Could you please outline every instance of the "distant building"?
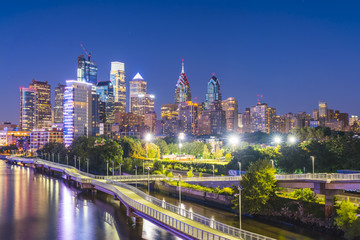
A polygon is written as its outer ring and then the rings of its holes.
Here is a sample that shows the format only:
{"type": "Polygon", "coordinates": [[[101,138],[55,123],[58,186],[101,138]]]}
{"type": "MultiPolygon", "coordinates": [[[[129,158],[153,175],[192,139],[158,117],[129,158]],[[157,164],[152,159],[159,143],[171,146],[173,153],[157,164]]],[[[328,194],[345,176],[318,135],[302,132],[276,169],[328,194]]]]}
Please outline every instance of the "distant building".
{"type": "Polygon", "coordinates": [[[52,124],[52,115],[51,94],[51,87],[46,80],[46,82],[37,81],[33,79],[29,86],[30,89],[35,89],[37,92],[37,97],[38,101],[37,106],[37,122],[36,127],[40,129],[41,128],[51,128],[52,124]]]}
{"type": "Polygon", "coordinates": [[[126,110],[126,90],[125,69],[125,64],[121,62],[111,62],[110,80],[114,89],[114,111],[124,113],[126,110]]]}
{"type": "Polygon", "coordinates": [[[246,108],[244,112],[240,115],[241,119],[240,121],[239,119],[239,128],[241,128],[241,129],[240,133],[244,133],[251,132],[251,121],[250,112],[250,108],[246,108]]]}
{"type": "Polygon", "coordinates": [[[182,102],[191,101],[191,91],[189,82],[184,70],[184,61],[182,61],[182,70],[177,82],[175,89],[175,104],[178,104],[182,102]]]}
{"type": "Polygon", "coordinates": [[[124,113],[116,112],[115,115],[115,124],[117,124],[119,129],[118,131],[121,132],[135,132],[142,133],[144,130],[144,116],[141,116],[137,114],[131,113],[124,113]]]}
{"type": "Polygon", "coordinates": [[[205,109],[209,109],[211,103],[215,101],[221,101],[222,99],[222,97],[220,89],[220,83],[218,79],[218,77],[217,79],[214,73],[213,75],[210,79],[207,86],[207,92],[206,96],[205,109]]]}
{"type": "Polygon", "coordinates": [[[156,125],[157,117],[155,112],[149,112],[145,114],[144,121],[144,125],[148,128],[149,132],[154,133],[152,134],[156,134],[156,125]]]}
{"type": "Polygon", "coordinates": [[[161,107],[161,134],[169,136],[175,136],[180,130],[180,122],[178,119],[179,112],[178,111],[178,105],[169,103],[170,104],[163,104],[161,107]]]}
{"type": "Polygon", "coordinates": [[[16,124],[12,124],[11,122],[1,122],[0,125],[0,130],[14,130],[20,126],[16,124]]]}
{"type": "Polygon", "coordinates": [[[270,133],[270,126],[269,121],[270,123],[269,109],[268,105],[265,103],[259,103],[255,106],[250,107],[251,127],[251,131],[253,132],[262,131],[260,132],[270,133]]]}
{"type": "Polygon", "coordinates": [[[238,124],[238,105],[237,100],[233,97],[231,97],[223,101],[222,102],[222,108],[225,112],[226,126],[226,131],[231,132],[237,132],[238,124]]]}
{"type": "Polygon", "coordinates": [[[100,135],[104,134],[109,135],[111,132],[111,125],[114,123],[115,119],[115,114],[114,93],[114,89],[113,85],[111,81],[104,81],[102,82],[98,82],[96,88],[96,92],[99,96],[99,113],[100,131],[100,135]]]}
{"type": "Polygon", "coordinates": [[[24,87],[20,88],[20,125],[22,130],[25,131],[31,131],[35,128],[37,127],[38,115],[38,93],[35,89],[29,88],[22,88],[24,87]]]}
{"type": "Polygon", "coordinates": [[[150,94],[147,94],[147,83],[142,77],[138,72],[130,82],[130,112],[145,117],[145,114],[149,112],[154,112],[154,102],[155,96],[150,94]]]}
{"type": "Polygon", "coordinates": [[[312,117],[314,121],[318,121],[319,119],[319,109],[314,109],[313,112],[312,117]]]}
{"type": "Polygon", "coordinates": [[[92,136],[92,123],[93,117],[92,111],[93,103],[92,105],[93,89],[94,85],[86,82],[81,82],[73,80],[66,80],[66,86],[64,96],[64,123],[63,134],[64,142],[66,146],[70,146],[75,138],[82,136],[92,136]]]}
{"type": "Polygon", "coordinates": [[[188,102],[181,102],[179,105],[179,121],[180,121],[183,132],[188,134],[195,135],[197,134],[198,122],[198,104],[190,101],[186,101],[188,102]]]}
{"type": "Polygon", "coordinates": [[[319,122],[321,126],[325,126],[325,123],[328,119],[328,110],[327,103],[323,101],[319,101],[319,122]]]}
{"type": "Polygon", "coordinates": [[[91,61],[89,56],[87,60],[84,56],[85,55],[79,55],[78,58],[77,78],[78,83],[79,82],[82,82],[91,83],[96,85],[97,81],[97,73],[98,69],[96,63],[91,61]]]}
{"type": "Polygon", "coordinates": [[[55,95],[54,114],[54,123],[63,123],[63,111],[64,99],[65,85],[60,84],[59,83],[57,87],[55,87],[55,95]]]}
{"type": "Polygon", "coordinates": [[[23,131],[5,130],[0,130],[0,146],[8,146],[16,144],[18,140],[22,139],[27,138],[30,136],[30,131],[23,131]]]}
{"type": "Polygon", "coordinates": [[[42,148],[45,144],[50,143],[62,143],[63,141],[63,132],[55,129],[51,130],[46,130],[42,129],[44,130],[40,130],[32,131],[30,134],[30,151],[34,152],[42,148]]]}
{"type": "Polygon", "coordinates": [[[343,125],[342,121],[337,121],[336,119],[332,119],[330,120],[325,122],[325,126],[330,128],[331,129],[335,131],[343,131],[343,125]]]}
{"type": "Polygon", "coordinates": [[[224,133],[226,130],[226,117],[225,112],[222,108],[221,101],[215,101],[210,104],[209,109],[203,111],[203,113],[199,120],[200,123],[199,134],[204,135],[204,134],[209,135],[218,135],[224,133]],[[210,132],[206,132],[209,130],[210,128],[210,132]]]}

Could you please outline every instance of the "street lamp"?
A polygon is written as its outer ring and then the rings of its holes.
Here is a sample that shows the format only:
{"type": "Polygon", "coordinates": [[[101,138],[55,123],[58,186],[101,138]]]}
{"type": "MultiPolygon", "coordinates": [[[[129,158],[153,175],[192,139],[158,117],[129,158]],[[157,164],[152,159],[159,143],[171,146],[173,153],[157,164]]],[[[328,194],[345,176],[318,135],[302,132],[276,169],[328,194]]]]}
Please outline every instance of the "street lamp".
{"type": "Polygon", "coordinates": [[[89,158],[86,159],[87,163],[87,173],[89,173],[89,158]]]}
{"type": "Polygon", "coordinates": [[[59,164],[60,157],[60,153],[58,153],[58,162],[59,164]]]}
{"type": "Polygon", "coordinates": [[[239,229],[243,228],[242,227],[241,218],[241,213],[242,215],[241,210],[241,188],[240,186],[238,187],[239,193],[240,194],[234,194],[234,196],[239,196],[239,229]]]}
{"type": "Polygon", "coordinates": [[[272,168],[274,168],[274,160],[270,160],[272,165],[272,168]]]}
{"type": "Polygon", "coordinates": [[[52,160],[54,163],[55,156],[54,152],[53,154],[52,152],[52,160]]]}
{"type": "Polygon", "coordinates": [[[239,170],[239,174],[241,177],[241,162],[238,162],[239,170]]]}
{"type": "Polygon", "coordinates": [[[179,204],[181,207],[181,178],[182,178],[181,174],[177,175],[179,176],[179,204]]]}
{"type": "Polygon", "coordinates": [[[273,141],[276,145],[281,144],[282,140],[281,136],[275,136],[273,140],[273,141]]]}
{"type": "Polygon", "coordinates": [[[214,164],[212,165],[213,169],[213,178],[214,176],[215,168],[214,164]]]}
{"type": "Polygon", "coordinates": [[[237,135],[233,135],[229,137],[229,142],[233,147],[233,153],[235,150],[235,146],[238,144],[239,140],[238,136],[237,135]]]}
{"type": "Polygon", "coordinates": [[[108,176],[108,166],[109,160],[105,161],[107,162],[107,178],[108,176]]]}
{"type": "Polygon", "coordinates": [[[162,164],[162,173],[165,174],[164,168],[164,164],[162,164]]]}
{"type": "Polygon", "coordinates": [[[122,163],[119,163],[119,170],[120,180],[121,182],[121,169],[122,163]]]}
{"type": "Polygon", "coordinates": [[[68,162],[69,158],[68,160],[68,155],[66,155],[66,159],[67,165],[69,164],[68,162]]]}
{"type": "Polygon", "coordinates": [[[74,155],[74,166],[76,170],[76,161],[77,157],[78,156],[74,155]]]}
{"type": "Polygon", "coordinates": [[[181,141],[185,139],[185,134],[184,133],[180,133],[178,137],[179,141],[179,154],[181,157],[181,149],[182,145],[181,141]]]}
{"type": "Polygon", "coordinates": [[[114,166],[114,161],[112,160],[113,169],[112,173],[113,171],[113,177],[114,175],[114,171],[115,173],[114,169],[115,171],[114,166]]]}
{"type": "Polygon", "coordinates": [[[291,135],[288,137],[288,143],[291,144],[295,144],[297,142],[297,138],[295,136],[291,135]]]}
{"type": "Polygon", "coordinates": [[[150,194],[150,190],[149,179],[150,167],[147,167],[148,173],[148,194],[150,194]]]}
{"type": "Polygon", "coordinates": [[[146,144],[145,142],[146,154],[146,158],[148,158],[148,143],[151,142],[152,138],[152,137],[151,133],[147,133],[145,137],[145,140],[146,144]]]}
{"type": "Polygon", "coordinates": [[[144,166],[144,162],[145,160],[143,158],[143,176],[144,174],[144,170],[145,170],[144,166]]]}
{"type": "Polygon", "coordinates": [[[135,169],[136,177],[136,189],[137,187],[137,167],[138,169],[137,165],[135,165],[135,169]]]}
{"type": "Polygon", "coordinates": [[[315,157],[313,156],[311,156],[312,162],[312,172],[314,175],[314,163],[315,157]]]}

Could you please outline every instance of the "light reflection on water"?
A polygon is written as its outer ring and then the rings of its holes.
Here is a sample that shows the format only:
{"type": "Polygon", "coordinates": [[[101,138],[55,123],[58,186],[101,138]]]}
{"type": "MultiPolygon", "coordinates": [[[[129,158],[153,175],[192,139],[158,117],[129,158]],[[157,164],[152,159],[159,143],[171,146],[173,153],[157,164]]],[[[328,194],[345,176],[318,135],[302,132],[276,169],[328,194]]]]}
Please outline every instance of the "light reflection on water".
{"type": "Polygon", "coordinates": [[[172,240],[179,239],[148,221],[145,220],[137,222],[132,218],[126,216],[126,210],[123,205],[119,206],[119,202],[114,200],[108,195],[100,192],[93,194],[85,191],[81,191],[65,183],[62,179],[50,177],[46,175],[34,172],[31,168],[9,165],[0,160],[0,239],[4,239],[8,240],[17,239],[35,240],[42,239],[64,239],[68,240],[83,239],[91,240],[100,239],[110,240],[125,239],[161,239],[172,240]]]}

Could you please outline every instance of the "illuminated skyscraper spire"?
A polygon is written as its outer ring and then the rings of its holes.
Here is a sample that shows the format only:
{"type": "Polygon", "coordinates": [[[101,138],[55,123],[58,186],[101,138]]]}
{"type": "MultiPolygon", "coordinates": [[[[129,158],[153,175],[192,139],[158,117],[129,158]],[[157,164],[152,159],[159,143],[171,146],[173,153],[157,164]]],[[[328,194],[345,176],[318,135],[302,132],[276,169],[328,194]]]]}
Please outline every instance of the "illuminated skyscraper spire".
{"type": "Polygon", "coordinates": [[[175,104],[178,104],[182,102],[191,101],[191,96],[190,85],[184,70],[184,61],[182,58],[182,70],[177,82],[175,90],[175,104]]]}

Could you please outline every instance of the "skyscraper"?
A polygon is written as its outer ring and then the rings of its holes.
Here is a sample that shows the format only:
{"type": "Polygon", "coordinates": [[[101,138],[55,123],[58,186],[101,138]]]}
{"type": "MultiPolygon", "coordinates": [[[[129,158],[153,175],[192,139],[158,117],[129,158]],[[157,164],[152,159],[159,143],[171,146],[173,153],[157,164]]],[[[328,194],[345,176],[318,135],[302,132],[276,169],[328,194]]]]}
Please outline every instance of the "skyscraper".
{"type": "Polygon", "coordinates": [[[149,112],[154,112],[154,100],[155,96],[150,94],[147,94],[147,83],[142,77],[138,72],[130,82],[130,99],[129,103],[130,103],[129,109],[132,113],[145,117],[145,114],[149,112]]]}
{"type": "Polygon", "coordinates": [[[325,123],[328,119],[328,110],[327,103],[324,101],[319,101],[319,122],[321,126],[325,126],[325,123]]]}
{"type": "Polygon", "coordinates": [[[113,86],[114,90],[114,105],[115,111],[119,112],[124,113],[126,109],[126,91],[125,70],[125,64],[121,62],[111,62],[110,80],[113,86]]]}
{"type": "Polygon", "coordinates": [[[58,84],[57,88],[56,86],[55,89],[55,96],[54,113],[54,123],[63,123],[63,107],[64,99],[65,85],[58,84]]]}
{"type": "Polygon", "coordinates": [[[215,101],[221,101],[222,99],[222,97],[220,89],[220,84],[218,78],[217,79],[214,73],[213,75],[210,79],[207,86],[207,90],[205,106],[206,109],[209,109],[210,104],[215,101]]]}
{"type": "Polygon", "coordinates": [[[21,129],[24,131],[32,131],[35,127],[36,129],[38,115],[37,111],[38,107],[37,108],[38,100],[38,94],[36,90],[35,89],[27,88],[22,88],[24,87],[20,88],[20,121],[21,129]]]}
{"type": "Polygon", "coordinates": [[[77,78],[77,81],[81,82],[85,82],[95,84],[97,83],[97,73],[98,69],[96,63],[91,61],[89,56],[87,60],[86,59],[84,56],[85,55],[79,55],[78,58],[77,78]]]}
{"type": "Polygon", "coordinates": [[[52,124],[52,115],[51,94],[51,87],[46,80],[46,82],[37,81],[33,79],[31,84],[29,84],[29,88],[34,89],[37,91],[37,96],[38,100],[37,109],[38,118],[37,121],[36,128],[40,129],[47,128],[51,128],[52,124]]]}
{"type": "Polygon", "coordinates": [[[181,102],[179,105],[179,121],[180,121],[183,132],[193,135],[197,135],[198,123],[198,104],[190,101],[186,101],[188,102],[181,102]]]}
{"type": "Polygon", "coordinates": [[[89,83],[85,82],[81,82],[73,80],[66,80],[66,86],[64,96],[64,125],[63,132],[64,142],[66,146],[70,146],[75,138],[81,136],[90,136],[92,133],[92,92],[93,85],[89,83]]]}
{"type": "Polygon", "coordinates": [[[191,94],[190,85],[184,70],[184,62],[182,59],[182,70],[177,82],[175,89],[175,104],[178,104],[182,102],[191,101],[191,94]]]}
{"type": "Polygon", "coordinates": [[[115,120],[114,113],[114,89],[113,85],[111,81],[102,81],[104,82],[99,82],[98,81],[96,91],[98,95],[99,93],[100,103],[100,122],[106,124],[110,124],[114,123],[114,118],[115,120]]]}
{"type": "Polygon", "coordinates": [[[225,112],[226,124],[226,131],[231,132],[236,132],[238,127],[238,105],[237,100],[233,97],[229,97],[229,98],[223,101],[222,102],[222,108],[225,112]]]}
{"type": "Polygon", "coordinates": [[[276,125],[276,110],[275,108],[267,107],[269,106],[265,103],[259,103],[255,106],[251,106],[250,110],[251,126],[251,131],[253,132],[262,131],[260,132],[270,133],[270,131],[274,130],[274,126],[276,125]]]}

